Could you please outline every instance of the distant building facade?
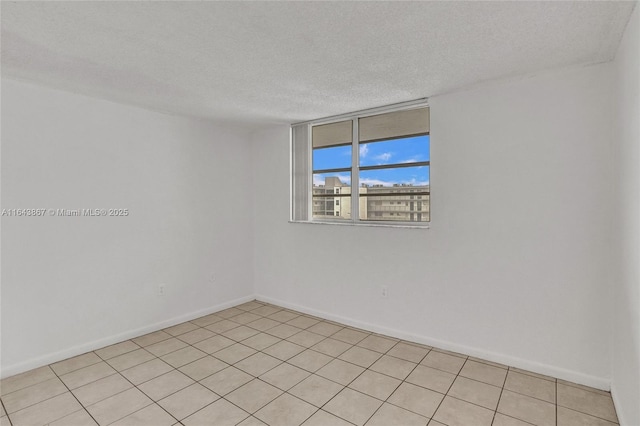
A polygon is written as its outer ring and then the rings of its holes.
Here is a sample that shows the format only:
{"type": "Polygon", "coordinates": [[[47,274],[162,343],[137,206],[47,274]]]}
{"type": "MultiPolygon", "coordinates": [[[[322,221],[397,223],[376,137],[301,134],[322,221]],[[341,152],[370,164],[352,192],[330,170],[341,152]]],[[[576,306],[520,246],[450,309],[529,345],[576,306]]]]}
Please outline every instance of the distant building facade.
{"type": "MultiPolygon", "coordinates": [[[[428,222],[430,218],[430,204],[429,185],[419,185],[397,184],[392,186],[374,185],[363,185],[359,187],[360,200],[359,202],[360,220],[384,221],[428,222]]],[[[313,185],[313,217],[327,219],[331,218],[344,219],[351,219],[351,186],[344,183],[337,177],[326,177],[324,185],[313,185]]]]}

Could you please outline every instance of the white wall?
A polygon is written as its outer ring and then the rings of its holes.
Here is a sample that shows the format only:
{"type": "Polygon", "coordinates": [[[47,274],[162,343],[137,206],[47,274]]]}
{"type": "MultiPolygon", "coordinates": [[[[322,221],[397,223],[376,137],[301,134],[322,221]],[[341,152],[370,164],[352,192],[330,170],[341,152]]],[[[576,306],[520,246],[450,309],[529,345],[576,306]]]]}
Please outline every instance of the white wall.
{"type": "Polygon", "coordinates": [[[611,63],[529,77],[430,99],[432,127],[432,221],[430,230],[288,224],[289,192],[288,128],[282,127],[253,135],[255,198],[255,281],[257,297],[343,320],[370,329],[412,339],[602,388],[609,388],[611,313],[609,283],[611,208],[611,63]],[[387,300],[379,296],[381,285],[390,287],[387,300]]]}
{"type": "Polygon", "coordinates": [[[129,217],[2,217],[2,376],[6,376],[196,316],[249,297],[252,293],[252,228],[252,200],[247,194],[250,188],[248,132],[194,120],[171,116],[14,81],[2,79],[2,208],[129,208],[129,217]],[[166,283],[166,296],[158,297],[156,285],[166,283]]]}
{"type": "Polygon", "coordinates": [[[636,7],[627,28],[615,60],[616,102],[614,149],[615,165],[614,187],[616,191],[615,233],[616,237],[614,288],[614,301],[612,384],[612,393],[617,409],[621,425],[640,425],[640,58],[640,10],[636,7]]]}

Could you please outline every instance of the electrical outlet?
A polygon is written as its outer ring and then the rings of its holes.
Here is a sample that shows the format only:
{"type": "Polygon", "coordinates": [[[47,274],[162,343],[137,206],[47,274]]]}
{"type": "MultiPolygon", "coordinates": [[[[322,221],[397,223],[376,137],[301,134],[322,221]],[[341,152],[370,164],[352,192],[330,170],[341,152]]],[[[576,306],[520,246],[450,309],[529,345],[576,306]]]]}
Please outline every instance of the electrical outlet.
{"type": "Polygon", "coordinates": [[[388,287],[386,286],[382,286],[381,289],[381,297],[386,298],[388,297],[388,287]]]}
{"type": "Polygon", "coordinates": [[[164,296],[165,294],[165,284],[160,284],[158,287],[158,295],[160,296],[164,296]]]}

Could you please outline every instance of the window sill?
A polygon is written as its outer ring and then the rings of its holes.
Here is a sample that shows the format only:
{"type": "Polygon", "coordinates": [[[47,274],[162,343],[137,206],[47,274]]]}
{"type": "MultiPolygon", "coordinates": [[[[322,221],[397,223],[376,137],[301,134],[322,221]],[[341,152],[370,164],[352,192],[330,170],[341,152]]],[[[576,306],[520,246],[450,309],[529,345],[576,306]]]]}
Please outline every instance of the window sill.
{"type": "Polygon", "coordinates": [[[430,225],[431,224],[427,223],[420,225],[404,223],[392,223],[388,222],[378,223],[364,222],[340,221],[297,221],[289,220],[289,223],[299,224],[322,225],[347,226],[364,227],[393,228],[418,229],[430,229],[430,225]]]}

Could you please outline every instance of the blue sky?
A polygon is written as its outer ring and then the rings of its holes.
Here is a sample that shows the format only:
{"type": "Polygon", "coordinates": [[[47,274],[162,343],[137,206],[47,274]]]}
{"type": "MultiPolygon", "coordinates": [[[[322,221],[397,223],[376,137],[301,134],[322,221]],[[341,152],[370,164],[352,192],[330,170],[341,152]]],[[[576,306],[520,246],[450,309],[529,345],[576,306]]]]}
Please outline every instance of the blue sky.
{"type": "MultiPolygon", "coordinates": [[[[360,144],[360,166],[410,163],[430,160],[430,138],[428,135],[387,141],[360,144]]],[[[424,166],[393,169],[370,170],[360,172],[360,183],[372,184],[380,184],[390,187],[394,184],[409,183],[415,185],[425,185],[429,183],[429,166],[424,166]]],[[[313,151],[313,170],[337,168],[351,167],[351,145],[331,148],[318,149],[313,151]]],[[[324,184],[324,178],[330,176],[339,176],[342,182],[349,184],[352,180],[349,172],[318,174],[314,175],[314,185],[324,184]]]]}

